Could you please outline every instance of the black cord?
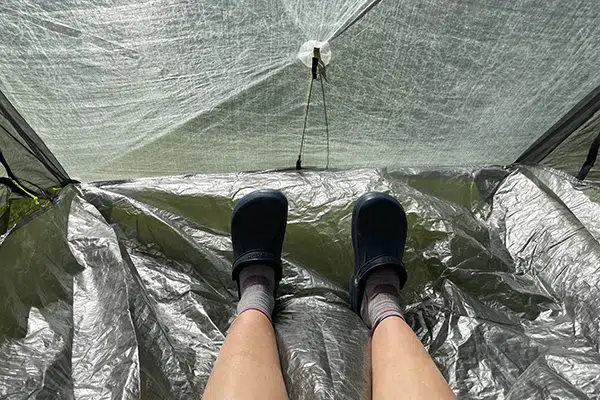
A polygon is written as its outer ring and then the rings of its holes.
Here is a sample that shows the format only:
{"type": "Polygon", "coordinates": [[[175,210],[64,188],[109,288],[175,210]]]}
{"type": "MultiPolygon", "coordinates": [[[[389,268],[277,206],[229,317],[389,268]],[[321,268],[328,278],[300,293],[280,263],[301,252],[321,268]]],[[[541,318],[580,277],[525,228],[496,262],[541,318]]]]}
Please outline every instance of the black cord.
{"type": "Polygon", "coordinates": [[[320,79],[321,83],[323,102],[324,114],[326,131],[327,149],[327,156],[326,169],[330,168],[329,167],[330,151],[330,146],[329,131],[327,113],[325,97],[325,93],[324,84],[323,82],[324,78],[322,75],[320,79]]]}
{"type": "Polygon", "coordinates": [[[300,147],[299,154],[296,164],[296,169],[298,170],[302,169],[302,158],[301,160],[303,148],[306,130],[308,117],[309,113],[310,102],[313,85],[313,80],[311,76],[307,97],[307,100],[305,112],[304,124],[302,134],[300,147]]]}
{"type": "Polygon", "coordinates": [[[323,80],[326,80],[325,70],[325,66],[320,59],[320,48],[314,48],[314,56],[312,59],[312,65],[311,72],[312,78],[310,81],[307,97],[304,122],[301,140],[299,155],[296,164],[296,170],[302,169],[302,154],[306,131],[310,105],[313,85],[313,80],[320,79],[323,101],[324,116],[325,122],[326,134],[327,158],[326,169],[329,169],[330,155],[330,144],[328,120],[326,106],[325,92],[323,80]]]}

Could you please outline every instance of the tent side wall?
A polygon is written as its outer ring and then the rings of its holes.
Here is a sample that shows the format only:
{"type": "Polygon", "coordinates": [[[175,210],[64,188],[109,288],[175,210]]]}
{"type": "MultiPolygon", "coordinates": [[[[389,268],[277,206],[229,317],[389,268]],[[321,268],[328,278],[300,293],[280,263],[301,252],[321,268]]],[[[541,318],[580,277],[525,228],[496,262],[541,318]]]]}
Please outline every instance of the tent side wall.
{"type": "Polygon", "coordinates": [[[594,161],[598,154],[597,144],[600,137],[600,111],[597,111],[592,118],[591,118],[579,128],[541,162],[544,165],[552,167],[566,172],[577,177],[581,173],[583,179],[596,181],[600,180],[600,170],[597,165],[594,168],[594,161]]]}
{"type": "Polygon", "coordinates": [[[70,182],[69,176],[43,142],[4,95],[0,91],[0,160],[2,165],[0,176],[7,178],[1,181],[15,191],[22,190],[45,197],[45,193],[51,188],[64,186],[70,182]]]}
{"type": "Polygon", "coordinates": [[[597,156],[600,139],[600,85],[583,99],[533,144],[516,160],[517,164],[541,164],[562,170],[581,179],[600,179],[600,173],[596,170],[591,169],[597,156]]]}

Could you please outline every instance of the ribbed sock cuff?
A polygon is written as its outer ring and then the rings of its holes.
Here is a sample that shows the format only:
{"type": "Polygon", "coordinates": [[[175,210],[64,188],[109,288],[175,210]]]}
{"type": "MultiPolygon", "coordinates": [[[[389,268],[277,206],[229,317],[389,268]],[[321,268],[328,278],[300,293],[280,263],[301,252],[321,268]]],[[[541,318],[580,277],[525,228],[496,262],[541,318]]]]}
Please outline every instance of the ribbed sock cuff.
{"type": "Polygon", "coordinates": [[[271,319],[275,301],[274,295],[275,285],[274,271],[271,267],[260,265],[250,265],[241,269],[239,277],[240,283],[241,297],[237,307],[238,315],[247,310],[253,309],[261,312],[271,319]]]}

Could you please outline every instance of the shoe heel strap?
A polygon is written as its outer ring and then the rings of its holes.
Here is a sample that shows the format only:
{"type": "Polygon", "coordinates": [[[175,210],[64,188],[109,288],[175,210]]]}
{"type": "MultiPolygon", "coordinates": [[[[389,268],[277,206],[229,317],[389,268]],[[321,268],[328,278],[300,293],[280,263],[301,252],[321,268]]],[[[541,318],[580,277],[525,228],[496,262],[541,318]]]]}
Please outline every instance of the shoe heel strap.
{"type": "Polygon", "coordinates": [[[360,268],[360,271],[355,278],[355,285],[358,287],[364,287],[364,283],[369,274],[377,268],[385,266],[389,266],[394,267],[397,271],[399,275],[400,283],[399,288],[402,289],[407,279],[407,273],[403,263],[401,259],[395,256],[379,256],[369,261],[360,268]]]}
{"type": "Polygon", "coordinates": [[[242,268],[250,264],[260,264],[269,266],[273,268],[275,273],[275,281],[277,282],[281,280],[282,272],[282,263],[281,258],[271,253],[262,251],[249,251],[237,257],[233,264],[232,277],[234,281],[239,281],[239,274],[242,268]]]}

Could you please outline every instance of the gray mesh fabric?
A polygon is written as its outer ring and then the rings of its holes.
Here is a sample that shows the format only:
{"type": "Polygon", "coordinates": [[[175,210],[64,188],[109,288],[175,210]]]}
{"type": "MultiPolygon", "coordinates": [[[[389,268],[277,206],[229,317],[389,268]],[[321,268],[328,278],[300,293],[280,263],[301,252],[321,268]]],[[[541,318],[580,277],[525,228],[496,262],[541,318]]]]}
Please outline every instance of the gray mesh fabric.
{"type": "MultiPolygon", "coordinates": [[[[84,179],[108,179],[196,172],[252,170],[293,166],[299,149],[310,70],[296,57],[301,45],[309,40],[330,41],[332,56],[325,85],[331,135],[331,165],[335,167],[500,164],[510,163],[577,102],[600,83],[598,74],[600,30],[599,9],[596,0],[559,1],[488,1],[472,2],[431,0],[422,2],[374,1],[204,1],[39,1],[7,0],[1,6],[0,89],[6,93],[73,176],[84,179]]],[[[327,158],[320,84],[315,85],[305,148],[305,165],[324,166],[327,158]]]]}

